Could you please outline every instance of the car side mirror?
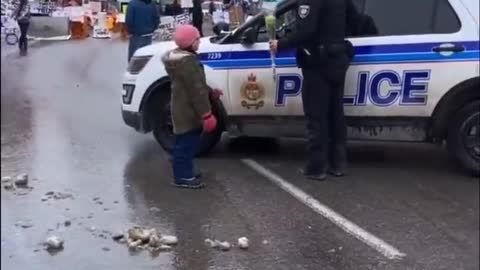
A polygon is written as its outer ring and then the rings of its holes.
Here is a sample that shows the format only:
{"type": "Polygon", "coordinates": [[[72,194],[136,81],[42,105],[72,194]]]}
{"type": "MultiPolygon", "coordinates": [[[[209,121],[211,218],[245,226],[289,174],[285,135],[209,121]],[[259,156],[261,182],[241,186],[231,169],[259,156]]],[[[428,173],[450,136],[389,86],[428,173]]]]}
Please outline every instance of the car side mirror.
{"type": "Polygon", "coordinates": [[[213,28],[213,31],[215,35],[220,36],[222,33],[230,31],[229,30],[229,26],[228,24],[223,22],[218,22],[220,23],[215,24],[213,28]]]}
{"type": "Polygon", "coordinates": [[[244,46],[249,46],[253,45],[256,41],[256,31],[252,26],[244,31],[240,39],[241,44],[246,45],[244,46]]]}

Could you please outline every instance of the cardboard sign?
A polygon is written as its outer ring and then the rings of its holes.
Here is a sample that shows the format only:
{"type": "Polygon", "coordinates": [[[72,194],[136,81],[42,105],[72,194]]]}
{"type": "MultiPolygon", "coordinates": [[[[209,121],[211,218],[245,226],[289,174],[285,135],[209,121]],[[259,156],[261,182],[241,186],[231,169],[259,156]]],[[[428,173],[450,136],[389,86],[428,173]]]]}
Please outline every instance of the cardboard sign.
{"type": "Polygon", "coordinates": [[[57,10],[53,12],[52,13],[52,17],[69,17],[69,13],[64,10],[57,10]]]}
{"type": "Polygon", "coordinates": [[[125,14],[119,13],[121,14],[117,14],[116,17],[116,21],[119,23],[125,23],[125,14]]]}
{"type": "Polygon", "coordinates": [[[32,3],[30,6],[30,12],[31,14],[40,15],[49,15],[54,12],[57,8],[57,6],[53,3],[32,3]]]}
{"type": "Polygon", "coordinates": [[[190,23],[191,19],[189,14],[187,13],[185,13],[174,17],[175,21],[175,24],[186,24],[190,23]]]}
{"type": "Polygon", "coordinates": [[[243,23],[244,23],[244,14],[242,8],[239,6],[232,6],[234,7],[230,8],[229,13],[230,21],[232,25],[239,25],[243,23]]]}
{"type": "Polygon", "coordinates": [[[83,23],[84,19],[84,11],[83,7],[79,6],[75,6],[73,7],[65,7],[64,10],[68,15],[69,13],[69,17],[72,22],[79,22],[83,23]]]}
{"type": "Polygon", "coordinates": [[[101,3],[99,2],[95,2],[93,1],[89,3],[90,7],[90,8],[93,13],[97,13],[101,12],[101,3]]]}
{"type": "Polygon", "coordinates": [[[193,0],[181,0],[181,7],[184,8],[193,8],[193,0]]]}
{"type": "Polygon", "coordinates": [[[228,12],[219,10],[221,11],[217,11],[213,12],[212,17],[213,23],[216,24],[220,22],[224,22],[225,23],[230,24],[230,17],[228,12]]]}

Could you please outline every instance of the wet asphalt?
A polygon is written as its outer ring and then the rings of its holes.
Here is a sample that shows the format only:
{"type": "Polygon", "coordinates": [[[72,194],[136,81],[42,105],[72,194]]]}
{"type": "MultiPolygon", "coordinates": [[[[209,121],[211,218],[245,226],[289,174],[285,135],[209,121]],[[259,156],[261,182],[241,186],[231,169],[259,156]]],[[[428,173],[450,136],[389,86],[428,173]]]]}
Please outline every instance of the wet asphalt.
{"type": "Polygon", "coordinates": [[[347,176],[341,179],[315,183],[295,175],[295,169],[301,166],[305,155],[303,140],[224,139],[211,155],[197,161],[209,187],[198,191],[173,189],[168,156],[150,135],[141,135],[123,124],[120,112],[121,77],[126,65],[127,43],[119,40],[88,40],[40,44],[33,47],[27,57],[19,57],[15,52],[1,53],[1,176],[29,173],[31,190],[1,190],[1,269],[49,270],[54,269],[89,269],[284,270],[304,269],[399,270],[474,270],[479,268],[479,180],[465,175],[452,163],[445,150],[435,146],[419,144],[351,143],[349,147],[350,168],[347,176]],[[389,260],[314,211],[241,162],[242,158],[252,158],[364,229],[407,254],[402,260],[389,260]],[[155,228],[161,233],[177,235],[180,243],[171,251],[152,255],[147,251],[132,251],[111,239],[111,233],[127,229],[135,224],[155,228]],[[204,245],[204,238],[220,239],[235,244],[242,235],[250,238],[250,248],[246,251],[235,248],[225,253],[204,245]],[[41,243],[49,235],[57,235],[65,239],[65,249],[54,253],[45,251],[41,243]],[[74,198],[42,201],[42,197],[49,191],[70,193],[74,198]],[[30,228],[22,228],[20,224],[30,224],[30,228]]]}

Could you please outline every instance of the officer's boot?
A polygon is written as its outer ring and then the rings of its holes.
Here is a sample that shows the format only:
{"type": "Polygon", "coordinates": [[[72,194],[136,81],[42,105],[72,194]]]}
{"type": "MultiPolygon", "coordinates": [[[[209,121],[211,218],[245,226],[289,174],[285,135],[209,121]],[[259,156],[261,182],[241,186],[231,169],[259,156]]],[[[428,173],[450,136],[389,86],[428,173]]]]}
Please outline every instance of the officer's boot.
{"type": "Polygon", "coordinates": [[[302,168],[298,170],[298,173],[306,178],[310,179],[311,180],[322,181],[326,180],[327,176],[326,170],[324,169],[319,170],[317,169],[309,169],[312,168],[307,165],[304,170],[302,168]]]}
{"type": "Polygon", "coordinates": [[[344,176],[346,169],[347,165],[346,152],[346,148],[345,144],[336,144],[338,145],[334,145],[330,146],[329,161],[329,168],[328,173],[332,175],[337,177],[341,177],[344,176]]]}
{"type": "Polygon", "coordinates": [[[298,173],[311,180],[323,181],[327,179],[326,153],[325,153],[319,149],[316,149],[315,145],[310,141],[308,147],[309,157],[307,163],[304,169],[298,169],[298,173]]]}

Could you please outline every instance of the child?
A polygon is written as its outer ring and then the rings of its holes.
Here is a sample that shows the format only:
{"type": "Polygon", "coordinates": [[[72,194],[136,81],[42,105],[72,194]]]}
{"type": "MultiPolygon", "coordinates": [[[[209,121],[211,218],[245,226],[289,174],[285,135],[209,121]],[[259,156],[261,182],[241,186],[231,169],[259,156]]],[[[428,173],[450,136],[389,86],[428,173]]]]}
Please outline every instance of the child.
{"type": "Polygon", "coordinates": [[[199,174],[195,176],[193,160],[196,150],[200,142],[201,131],[210,132],[214,131],[217,125],[217,118],[211,113],[210,94],[216,99],[222,94],[220,90],[213,90],[207,85],[203,67],[199,60],[196,52],[199,48],[200,40],[200,34],[197,28],[190,25],[182,25],[177,28],[174,34],[174,38],[177,48],[166,53],[162,58],[164,64],[167,72],[171,80],[171,111],[175,141],[172,160],[175,185],[182,188],[191,188],[195,189],[204,187],[199,174]]]}

